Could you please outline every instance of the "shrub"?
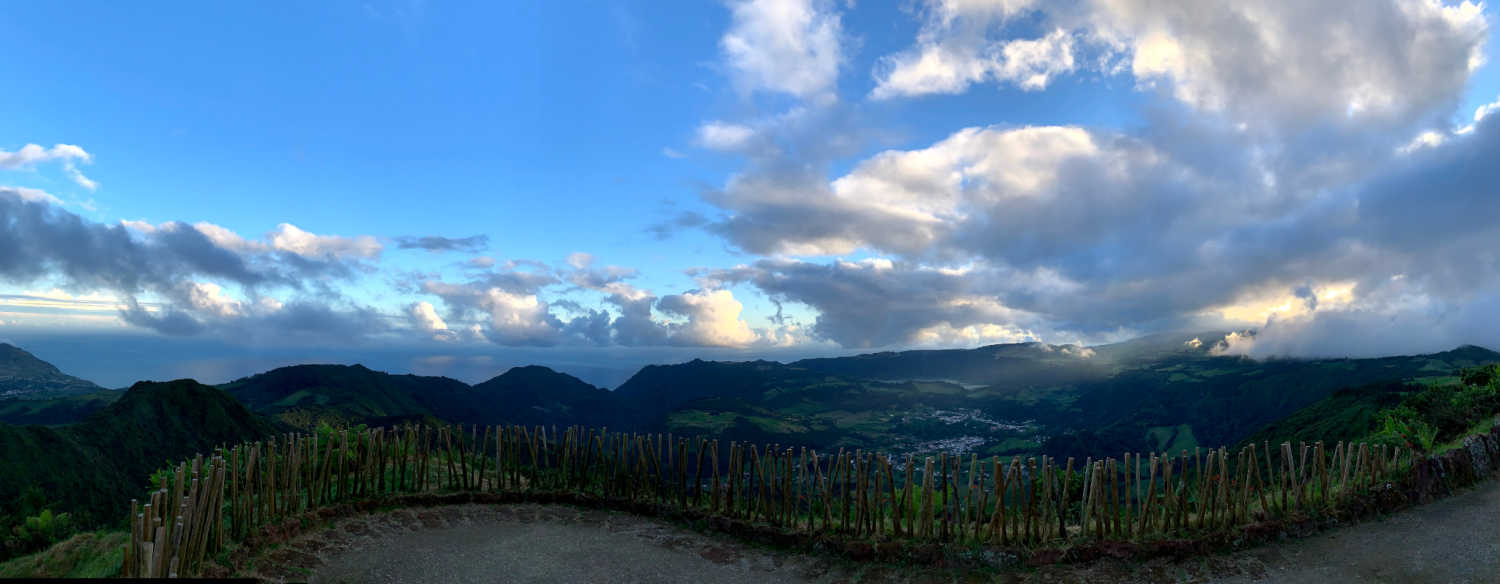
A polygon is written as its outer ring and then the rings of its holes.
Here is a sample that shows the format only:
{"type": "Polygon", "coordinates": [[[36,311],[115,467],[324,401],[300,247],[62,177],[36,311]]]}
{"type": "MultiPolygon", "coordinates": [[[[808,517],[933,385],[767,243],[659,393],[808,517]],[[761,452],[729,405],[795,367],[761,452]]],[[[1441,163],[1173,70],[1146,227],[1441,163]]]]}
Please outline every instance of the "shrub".
{"type": "Polygon", "coordinates": [[[1435,444],[1438,431],[1436,427],[1424,421],[1417,411],[1406,405],[1403,405],[1386,410],[1383,425],[1379,438],[1392,441],[1405,447],[1422,452],[1430,452],[1435,444]]]}
{"type": "Polygon", "coordinates": [[[44,509],[40,514],[26,518],[21,525],[14,526],[5,541],[7,552],[12,555],[26,554],[44,549],[72,535],[74,530],[70,515],[66,513],[55,514],[49,509],[44,509]]]}

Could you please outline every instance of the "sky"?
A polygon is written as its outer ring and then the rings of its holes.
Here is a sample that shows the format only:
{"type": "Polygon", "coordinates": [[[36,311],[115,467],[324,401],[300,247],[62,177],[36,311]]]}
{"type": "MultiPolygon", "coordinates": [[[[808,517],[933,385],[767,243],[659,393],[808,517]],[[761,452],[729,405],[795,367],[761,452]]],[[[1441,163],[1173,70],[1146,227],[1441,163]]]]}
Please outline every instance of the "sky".
{"type": "Polygon", "coordinates": [[[775,359],[1016,342],[1102,344],[1170,330],[1232,330],[1217,350],[1246,357],[1377,356],[1500,343],[1500,115],[1500,65],[1490,61],[1496,9],[1481,3],[1425,0],[1363,2],[1148,0],[734,0],[489,3],[336,0],[313,3],[14,4],[0,15],[0,153],[0,338],[105,386],[182,376],[215,383],[293,362],[337,362],[480,381],[518,364],[545,364],[612,388],[643,364],[693,359],[775,359]]]}

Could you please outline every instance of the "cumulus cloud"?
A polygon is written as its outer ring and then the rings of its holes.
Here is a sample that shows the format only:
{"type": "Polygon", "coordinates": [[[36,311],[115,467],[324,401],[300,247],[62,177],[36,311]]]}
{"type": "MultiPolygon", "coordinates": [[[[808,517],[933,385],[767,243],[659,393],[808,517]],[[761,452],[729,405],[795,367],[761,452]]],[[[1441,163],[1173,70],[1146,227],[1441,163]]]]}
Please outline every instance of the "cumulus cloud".
{"type": "Polygon", "coordinates": [[[1467,134],[1472,132],[1477,124],[1485,118],[1496,111],[1500,111],[1500,97],[1495,101],[1478,107],[1474,113],[1472,119],[1472,123],[1463,126],[1455,130],[1455,134],[1467,134]]]}
{"type": "Polygon", "coordinates": [[[830,98],[844,59],[841,44],[843,34],[841,20],[831,0],[730,0],[731,24],[719,43],[738,85],[746,90],[784,93],[803,98],[830,98]]]}
{"type": "Polygon", "coordinates": [[[330,235],[320,235],[308,232],[288,223],[281,223],[268,235],[271,247],[280,251],[290,252],[307,258],[320,259],[343,259],[350,258],[373,259],[378,257],[383,247],[374,236],[347,237],[330,235]]]}
{"type": "Polygon", "coordinates": [[[744,347],[757,340],[758,336],[740,316],[743,306],[728,289],[692,291],[676,295],[669,295],[662,298],[658,305],[663,312],[687,318],[687,323],[673,327],[672,341],[677,344],[701,346],[744,347]]]}
{"type": "Polygon", "coordinates": [[[412,327],[431,336],[435,340],[450,340],[454,333],[448,327],[446,322],[439,316],[431,303],[424,301],[420,301],[407,306],[407,313],[412,327]]]}
{"type": "Polygon", "coordinates": [[[1028,90],[1044,89],[1052,79],[1076,69],[1073,34],[1061,28],[1055,28],[1039,38],[1014,38],[1004,33],[1007,23],[1036,11],[1038,4],[1032,0],[928,0],[919,7],[923,22],[914,45],[908,49],[879,58],[874,73],[876,84],[870,96],[875,99],[961,93],[973,85],[989,82],[1010,83],[1028,90]]]}
{"type": "Polygon", "coordinates": [[[452,238],[437,236],[403,236],[395,238],[398,249],[421,249],[436,253],[441,252],[453,252],[476,253],[482,251],[488,246],[489,236],[485,235],[476,235],[462,238],[452,238]]]}
{"type": "Polygon", "coordinates": [[[1103,215],[1109,208],[1131,204],[1132,198],[1118,186],[1105,187],[1110,182],[1127,183],[1161,164],[1149,146],[1116,136],[1100,136],[1076,127],[966,128],[929,147],[910,151],[886,151],[858,164],[849,173],[830,182],[799,174],[754,173],[734,176],[724,190],[713,194],[708,200],[734,213],[715,228],[747,252],[807,255],[844,255],[864,246],[887,251],[918,255],[939,246],[980,244],[960,241],[964,237],[981,237],[981,233],[963,234],[966,227],[987,231],[992,227],[1005,227],[993,235],[1039,245],[1047,243],[1036,228],[1085,234],[1079,228],[1107,220],[1103,215]],[[1045,212],[1049,219],[1071,219],[1066,224],[1035,221],[1045,212]],[[1084,203],[1103,203],[1104,208],[1084,203]]]}
{"type": "Polygon", "coordinates": [[[60,206],[64,203],[60,199],[44,190],[24,187],[0,186],[0,191],[7,192],[11,196],[25,202],[30,202],[45,203],[60,206]]]}
{"type": "Polygon", "coordinates": [[[1290,0],[1250,3],[1163,2],[1148,0],[1095,1],[1077,24],[1097,42],[1120,51],[1133,75],[1142,83],[1164,82],[1173,97],[1196,108],[1224,112],[1235,118],[1263,123],[1296,124],[1350,116],[1361,118],[1363,123],[1406,122],[1429,115],[1435,106],[1448,103],[1482,60],[1482,47],[1488,33],[1481,5],[1468,2],[1450,5],[1432,0],[1388,0],[1369,3],[1354,11],[1338,4],[1290,0]]]}
{"type": "Polygon", "coordinates": [[[1162,328],[1230,324],[1286,331],[1313,331],[1292,322],[1421,322],[1412,312],[1389,312],[1392,306],[1419,305],[1494,326],[1453,328],[1451,334],[1391,335],[1416,342],[1383,345],[1391,349],[1475,342],[1483,330],[1500,330],[1500,324],[1479,304],[1500,289],[1500,261],[1491,247],[1500,237],[1500,207],[1490,192],[1500,178],[1484,159],[1500,149],[1500,124],[1483,117],[1474,130],[1406,154],[1387,150],[1379,169],[1329,190],[1296,189],[1256,157],[1254,138],[1243,138],[1211,156],[1197,156],[1158,136],[1138,137],[1072,127],[968,128],[923,149],[884,151],[831,181],[804,180],[780,184],[776,175],[742,175],[708,199],[731,213],[716,229],[735,245],[753,253],[826,255],[868,250],[896,255],[894,264],[768,260],[710,274],[720,281],[749,283],[776,299],[805,303],[819,312],[815,333],[849,347],[1073,336],[1089,339],[1162,328]],[[1401,296],[1380,292],[1399,280],[1405,288],[1401,296]]]}
{"type": "Polygon", "coordinates": [[[791,260],[764,260],[734,268],[710,271],[702,275],[714,282],[749,283],[781,302],[795,302],[809,306],[819,312],[811,333],[845,346],[862,348],[909,344],[954,345],[981,342],[1012,342],[1037,339],[1037,333],[1026,329],[1045,324],[1040,316],[1006,306],[993,296],[996,289],[990,279],[972,270],[940,269],[881,259],[870,259],[854,262],[841,260],[828,264],[791,260]]]}
{"type": "Polygon", "coordinates": [[[65,164],[65,171],[71,180],[76,184],[90,191],[95,191],[98,187],[98,183],[84,175],[71,163],[65,164]]]}
{"type": "Polygon", "coordinates": [[[932,94],[952,94],[964,92],[972,85],[991,81],[1013,84],[1025,90],[1042,90],[1056,77],[1075,71],[1074,36],[1064,29],[1055,29],[1044,36],[1032,39],[1020,38],[989,42],[964,36],[950,37],[943,32],[929,31],[924,33],[925,38],[917,47],[880,59],[874,74],[877,84],[870,94],[876,100],[932,94]]]}
{"type": "Polygon", "coordinates": [[[66,163],[91,161],[93,156],[78,146],[66,144],[58,144],[49,149],[36,144],[27,144],[15,152],[0,151],[0,169],[11,170],[31,168],[40,163],[57,161],[66,163]]]}
{"type": "MultiPolygon", "coordinates": [[[[465,334],[470,340],[484,339],[503,346],[549,346],[582,341],[597,344],[608,343],[608,314],[601,311],[584,309],[569,302],[550,302],[541,296],[546,289],[564,283],[558,271],[545,265],[531,262],[507,262],[501,266],[473,274],[473,278],[466,282],[457,283],[434,279],[421,282],[421,291],[441,298],[447,308],[447,322],[478,322],[469,326],[465,334]],[[571,308],[580,314],[566,321],[553,312],[556,305],[571,308]]],[[[586,266],[593,260],[587,254],[573,254],[568,261],[586,266]]],[[[579,276],[576,281],[589,282],[588,278],[579,276]]],[[[419,304],[410,310],[421,310],[419,304]]]]}
{"type": "Polygon", "coordinates": [[[28,144],[14,152],[0,151],[0,169],[8,170],[29,169],[40,163],[51,162],[59,162],[63,165],[64,171],[74,183],[90,191],[97,190],[98,184],[84,175],[77,167],[78,163],[92,163],[92,156],[80,147],[68,144],[57,144],[49,149],[36,144],[28,144]]]}
{"type": "Polygon", "coordinates": [[[491,288],[481,293],[477,305],[488,313],[490,326],[486,335],[500,345],[551,345],[556,343],[559,335],[560,322],[548,312],[548,304],[533,294],[527,295],[510,293],[498,288],[491,288]]]}
{"type": "MultiPolygon", "coordinates": [[[[208,222],[198,222],[192,226],[216,245],[222,248],[241,253],[254,253],[267,251],[270,247],[261,242],[249,240],[227,228],[208,222]]],[[[123,223],[139,231],[149,233],[155,231],[155,226],[141,222],[125,222],[123,223]]]]}
{"type": "Polygon", "coordinates": [[[471,323],[465,338],[509,346],[567,346],[586,345],[727,347],[780,346],[811,341],[793,322],[768,329],[750,327],[741,317],[743,306],[730,291],[705,280],[710,287],[662,296],[631,283],[639,274],[637,269],[613,265],[597,265],[592,254],[579,252],[568,255],[562,267],[553,268],[542,264],[511,262],[461,283],[434,279],[421,282],[420,291],[440,298],[447,309],[440,318],[437,309],[426,302],[408,306],[413,328],[431,333],[435,321],[452,330],[457,322],[471,323]],[[598,294],[603,306],[591,307],[569,295],[581,292],[598,294]]]}
{"type": "Polygon", "coordinates": [[[697,132],[696,143],[705,148],[724,151],[734,151],[745,147],[754,135],[754,130],[744,125],[715,121],[705,123],[699,127],[697,132]]]}
{"type": "Polygon", "coordinates": [[[1083,65],[1106,74],[1129,72],[1142,88],[1159,87],[1177,100],[1199,110],[1220,113],[1241,122],[1288,131],[1347,118],[1365,125],[1407,128],[1432,121],[1435,108],[1449,103],[1484,59],[1482,46],[1489,34],[1481,3],[1447,4],[1433,0],[1384,0],[1365,4],[1356,12],[1336,3],[1275,0],[1254,3],[1136,0],[1036,3],[1027,1],[927,0],[919,13],[923,23],[913,47],[881,58],[875,72],[874,99],[964,91],[977,82],[1007,82],[1033,88],[1044,87],[1049,80],[1083,65]],[[1038,17],[1052,32],[1040,39],[1017,39],[1011,24],[1023,17],[1038,17]],[[1089,58],[1078,59],[1077,36],[1089,58]]]}

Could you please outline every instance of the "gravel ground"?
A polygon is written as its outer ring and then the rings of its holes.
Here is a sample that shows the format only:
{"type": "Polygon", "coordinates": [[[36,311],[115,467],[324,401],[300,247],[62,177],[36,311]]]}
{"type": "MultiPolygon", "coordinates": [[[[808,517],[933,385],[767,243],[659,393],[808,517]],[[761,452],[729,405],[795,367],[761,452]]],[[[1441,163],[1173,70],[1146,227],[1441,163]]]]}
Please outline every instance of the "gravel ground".
{"type": "Polygon", "coordinates": [[[300,537],[259,557],[254,575],[273,581],[350,582],[625,582],[656,583],[845,582],[925,582],[980,581],[1055,583],[1129,582],[1136,583],[1431,583],[1500,582],[1500,483],[1490,482],[1482,488],[1395,515],[1391,518],[1230,554],[1181,561],[1119,562],[1105,561],[1083,566],[1062,565],[1006,574],[968,574],[877,564],[857,564],[833,558],[770,550],[644,518],[614,512],[558,506],[521,505],[501,506],[463,505],[389,512],[342,520],[325,530],[300,537]]]}

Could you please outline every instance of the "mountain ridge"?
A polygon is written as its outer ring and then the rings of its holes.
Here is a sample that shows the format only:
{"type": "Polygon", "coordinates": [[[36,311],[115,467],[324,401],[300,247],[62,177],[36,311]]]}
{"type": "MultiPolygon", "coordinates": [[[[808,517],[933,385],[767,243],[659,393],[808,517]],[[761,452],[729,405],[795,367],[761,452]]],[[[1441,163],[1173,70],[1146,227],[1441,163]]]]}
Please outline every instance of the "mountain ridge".
{"type": "Polygon", "coordinates": [[[47,399],[94,392],[104,389],[94,383],[65,374],[53,365],[14,345],[0,341],[0,399],[47,399]]]}

